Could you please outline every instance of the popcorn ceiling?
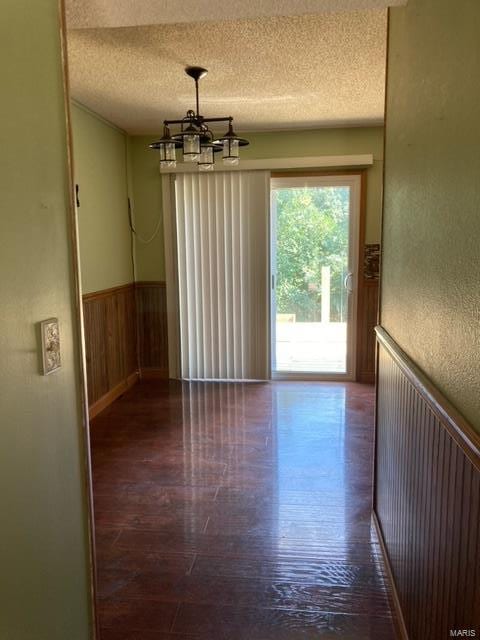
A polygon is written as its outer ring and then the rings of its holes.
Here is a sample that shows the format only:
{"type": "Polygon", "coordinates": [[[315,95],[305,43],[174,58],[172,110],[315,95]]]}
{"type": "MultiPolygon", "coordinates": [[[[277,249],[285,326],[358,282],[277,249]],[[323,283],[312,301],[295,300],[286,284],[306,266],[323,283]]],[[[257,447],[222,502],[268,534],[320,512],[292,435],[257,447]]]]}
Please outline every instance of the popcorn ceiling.
{"type": "Polygon", "coordinates": [[[282,16],[315,14],[336,11],[347,11],[376,9],[407,4],[404,0],[241,0],[156,0],[84,0],[66,0],[67,21],[69,28],[88,28],[134,26],[186,22],[228,20],[278,15],[282,16]]]}
{"type": "Polygon", "coordinates": [[[154,134],[161,131],[163,119],[181,117],[188,108],[194,108],[194,83],[183,73],[186,65],[206,66],[210,73],[200,82],[200,108],[204,116],[233,115],[236,130],[261,130],[378,124],[383,121],[386,45],[386,9],[376,10],[289,16],[278,16],[204,23],[198,22],[115,28],[75,29],[68,31],[69,67],[72,97],[131,134],[154,134]]]}

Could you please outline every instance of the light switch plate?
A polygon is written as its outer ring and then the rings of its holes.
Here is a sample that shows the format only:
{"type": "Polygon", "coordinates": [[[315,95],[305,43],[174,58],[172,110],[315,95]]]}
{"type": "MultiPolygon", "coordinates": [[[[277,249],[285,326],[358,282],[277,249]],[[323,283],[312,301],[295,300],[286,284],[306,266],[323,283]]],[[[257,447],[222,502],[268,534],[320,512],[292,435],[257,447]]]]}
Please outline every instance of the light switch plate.
{"type": "Polygon", "coordinates": [[[51,318],[40,322],[42,353],[43,375],[48,375],[60,369],[61,365],[60,344],[59,327],[57,318],[51,318]]]}

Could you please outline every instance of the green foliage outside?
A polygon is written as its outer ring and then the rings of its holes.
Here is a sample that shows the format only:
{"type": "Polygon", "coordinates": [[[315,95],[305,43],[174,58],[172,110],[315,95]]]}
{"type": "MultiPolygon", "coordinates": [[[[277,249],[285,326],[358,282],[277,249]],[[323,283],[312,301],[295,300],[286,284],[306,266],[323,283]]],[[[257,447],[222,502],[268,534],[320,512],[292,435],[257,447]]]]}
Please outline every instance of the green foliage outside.
{"type": "Polygon", "coordinates": [[[276,190],[275,194],[277,210],[277,282],[276,291],[277,313],[296,314],[296,320],[300,322],[317,322],[321,320],[321,274],[322,266],[329,266],[331,271],[331,322],[346,321],[346,296],[343,283],[348,264],[348,243],[349,187],[318,187],[316,188],[288,188],[276,190]]]}

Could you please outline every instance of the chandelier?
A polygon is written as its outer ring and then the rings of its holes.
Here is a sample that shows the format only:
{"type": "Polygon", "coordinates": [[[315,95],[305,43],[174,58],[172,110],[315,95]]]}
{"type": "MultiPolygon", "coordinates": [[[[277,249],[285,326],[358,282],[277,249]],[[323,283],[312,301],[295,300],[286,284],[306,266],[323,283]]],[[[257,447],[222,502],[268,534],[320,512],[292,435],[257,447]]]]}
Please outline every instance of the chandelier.
{"type": "Polygon", "coordinates": [[[224,117],[213,117],[207,118],[201,115],[199,109],[199,82],[207,73],[206,69],[199,67],[187,67],[184,72],[195,81],[196,101],[196,111],[188,110],[184,118],[175,120],[164,120],[164,126],[162,138],[148,146],[159,151],[160,161],[160,166],[172,168],[176,167],[176,148],[182,148],[183,162],[197,163],[199,170],[205,171],[213,170],[216,152],[222,152],[223,164],[230,165],[239,165],[239,147],[249,145],[248,141],[237,136],[233,130],[233,120],[232,116],[224,117]],[[228,130],[221,138],[215,138],[208,125],[221,122],[228,122],[228,130]],[[170,125],[180,125],[180,132],[171,134],[170,125]]]}

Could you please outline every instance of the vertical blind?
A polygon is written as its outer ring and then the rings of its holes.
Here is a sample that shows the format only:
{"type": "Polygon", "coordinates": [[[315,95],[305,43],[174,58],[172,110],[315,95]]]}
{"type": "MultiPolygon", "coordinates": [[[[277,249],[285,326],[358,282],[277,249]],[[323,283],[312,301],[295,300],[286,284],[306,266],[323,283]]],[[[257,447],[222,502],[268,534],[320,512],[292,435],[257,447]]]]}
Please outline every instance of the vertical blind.
{"type": "Polygon", "coordinates": [[[177,268],[176,281],[179,309],[180,376],[185,379],[222,379],[226,380],[265,379],[269,376],[269,279],[269,173],[261,171],[234,171],[208,174],[177,174],[175,181],[175,204],[176,258],[177,268]]]}

